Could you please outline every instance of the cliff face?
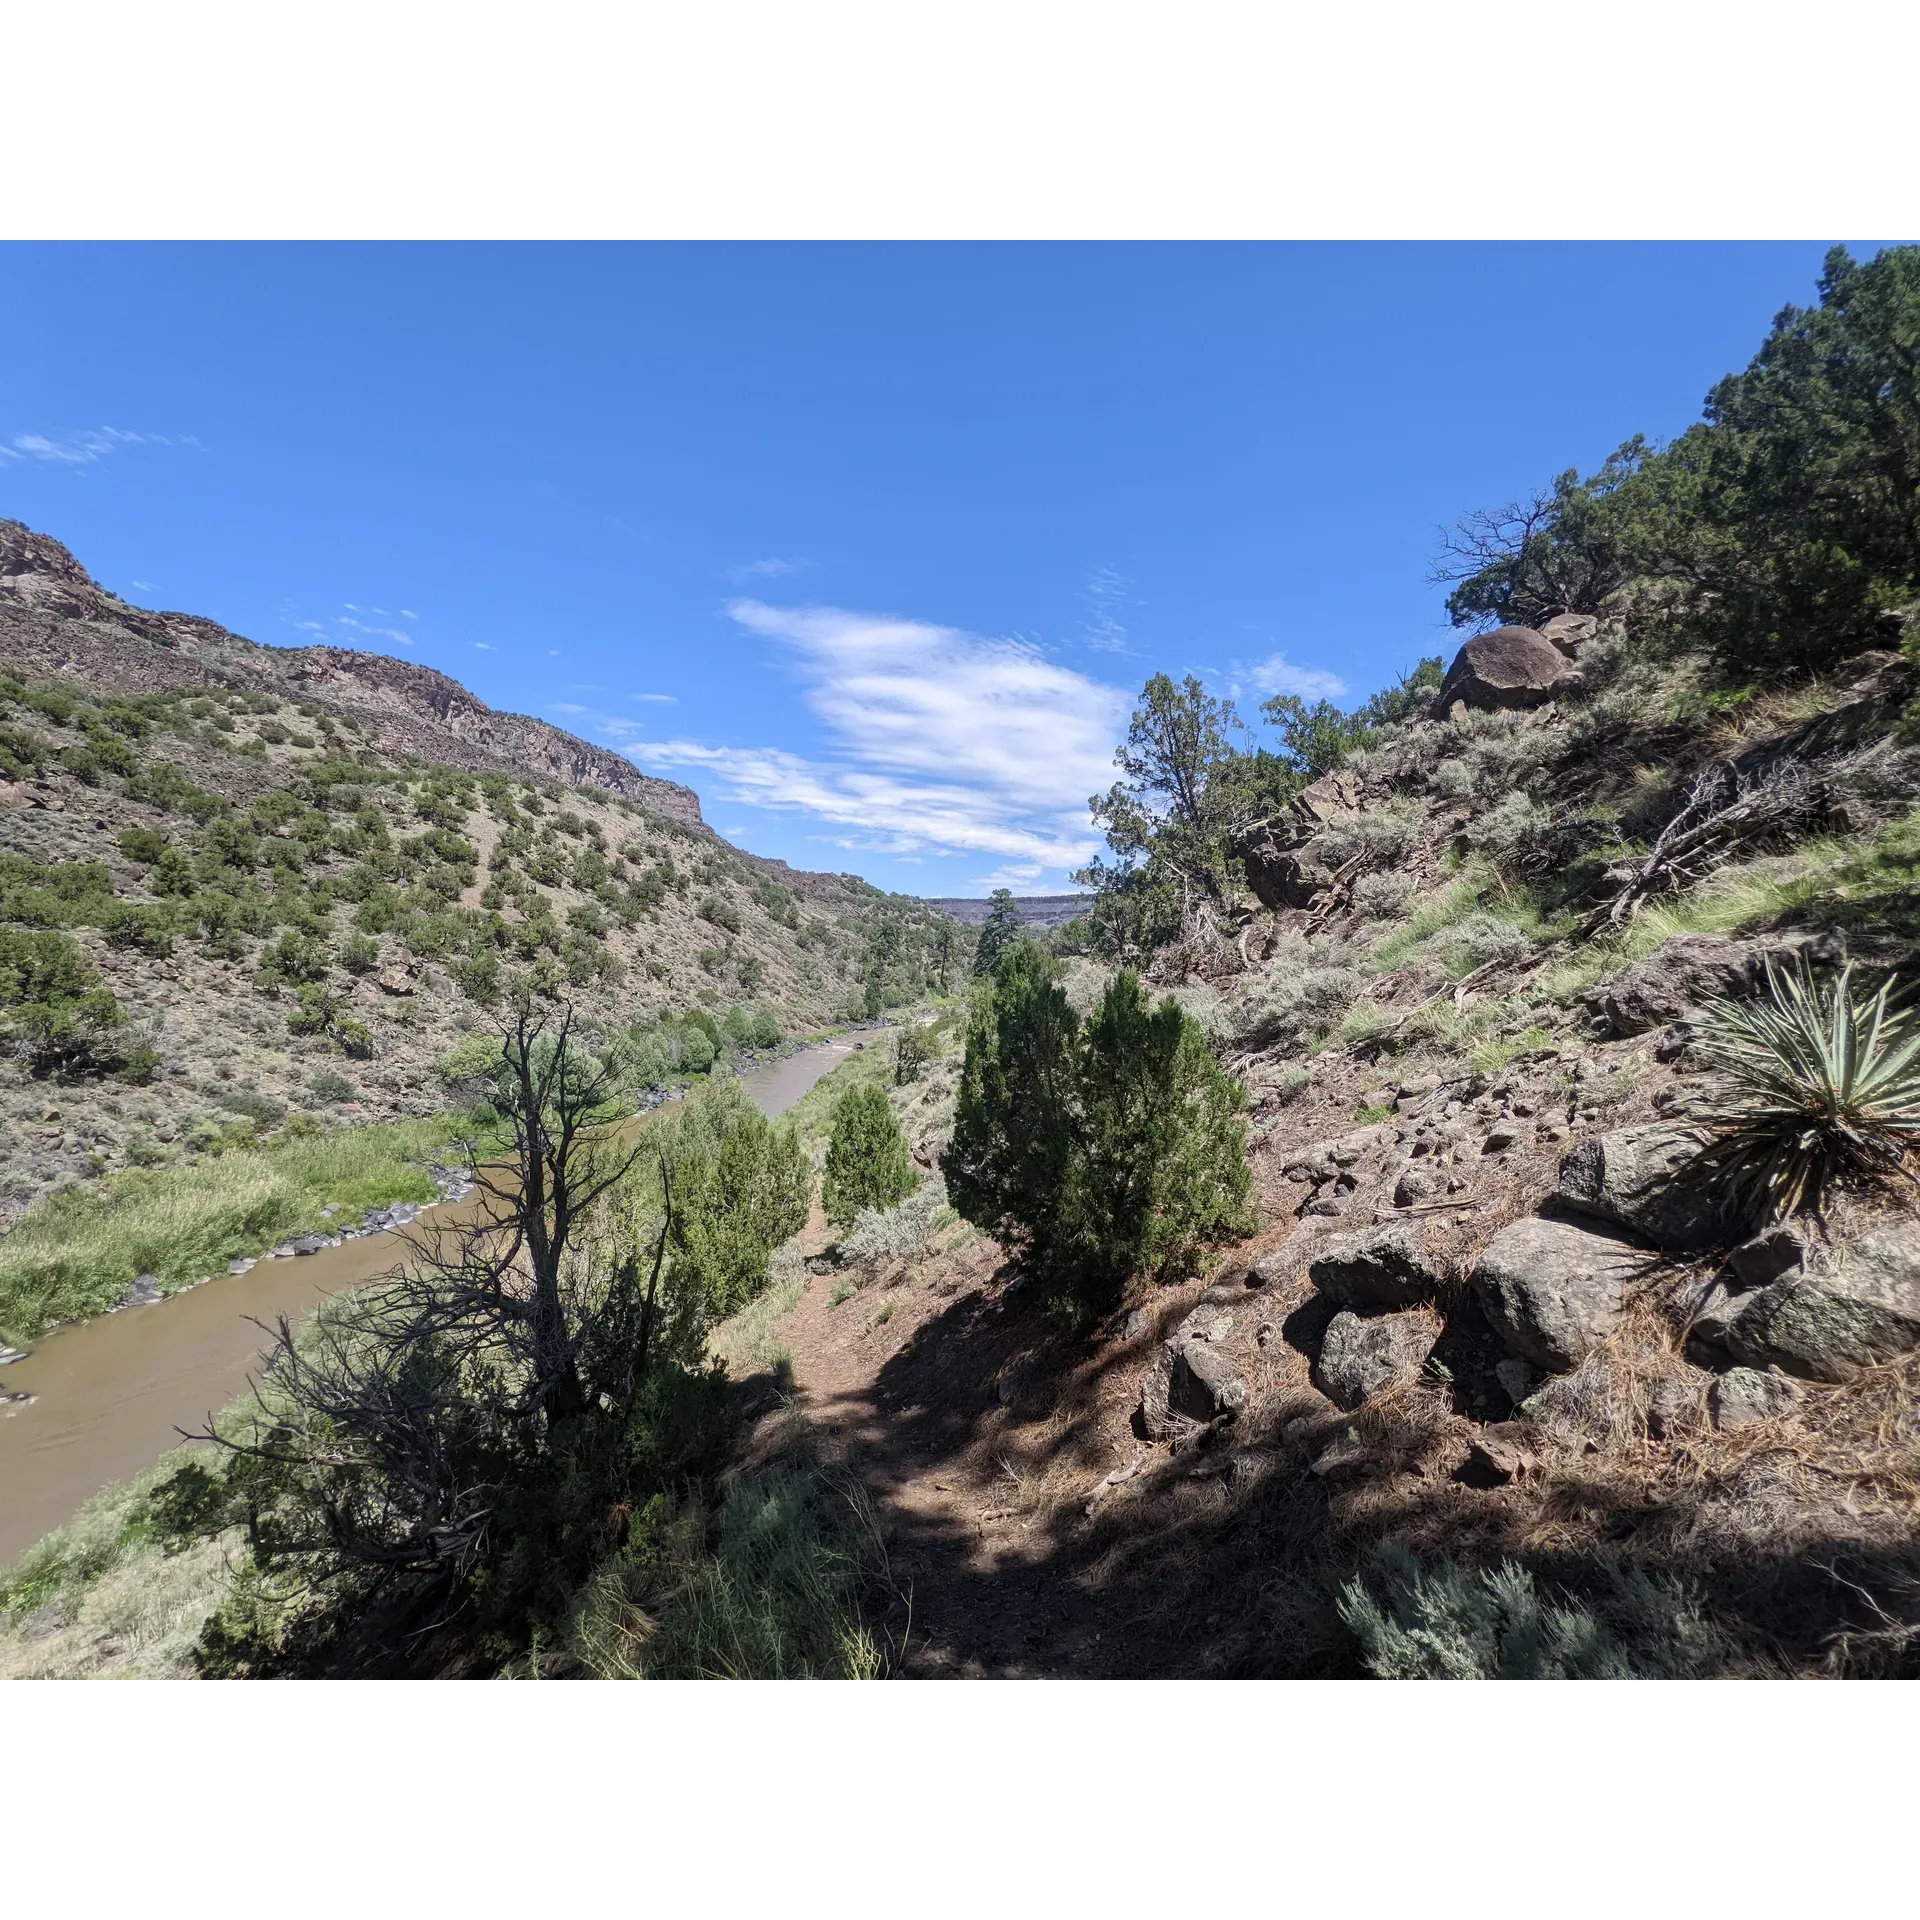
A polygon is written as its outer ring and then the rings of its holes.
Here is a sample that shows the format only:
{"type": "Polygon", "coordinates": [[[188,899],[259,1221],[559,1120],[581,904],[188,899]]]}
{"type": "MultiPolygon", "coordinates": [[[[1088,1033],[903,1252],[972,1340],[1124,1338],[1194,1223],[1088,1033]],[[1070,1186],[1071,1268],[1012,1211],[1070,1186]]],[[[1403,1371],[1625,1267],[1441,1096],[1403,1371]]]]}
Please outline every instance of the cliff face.
{"type": "Polygon", "coordinates": [[[369,743],[391,756],[415,755],[442,764],[601,788],[687,825],[704,825],[697,794],[684,786],[645,775],[623,757],[531,717],[495,711],[454,680],[430,668],[385,656],[326,646],[281,649],[252,642],[198,616],[136,608],[99,586],[63,545],[15,520],[0,520],[0,659],[107,694],[186,690],[200,685],[241,688],[310,703],[340,719],[354,718],[369,743]]]}

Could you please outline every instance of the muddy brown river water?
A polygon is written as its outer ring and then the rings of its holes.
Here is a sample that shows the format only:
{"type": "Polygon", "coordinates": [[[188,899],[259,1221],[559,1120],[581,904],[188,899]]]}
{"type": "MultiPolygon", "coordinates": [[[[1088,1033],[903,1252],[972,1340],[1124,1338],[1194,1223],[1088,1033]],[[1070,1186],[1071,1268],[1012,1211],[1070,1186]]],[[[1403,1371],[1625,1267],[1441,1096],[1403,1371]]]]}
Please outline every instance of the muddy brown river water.
{"type": "MultiPolygon", "coordinates": [[[[266,1341],[255,1321],[271,1322],[282,1313],[298,1319],[327,1295],[359,1285],[391,1268],[401,1248],[396,1234],[373,1234],[305,1257],[261,1260],[245,1275],[222,1277],[148,1307],[130,1309],[53,1332],[21,1361],[0,1370],[0,1389],[38,1396],[0,1418],[0,1569],[50,1530],[62,1526],[93,1493],[142,1471],[180,1440],[179,1428],[192,1428],[240,1395],[266,1341]]],[[[791,1106],[853,1051],[847,1044],[814,1047],[741,1076],[741,1084],[770,1117],[791,1106]]],[[[422,1223],[456,1224],[476,1203],[470,1200],[423,1211],[422,1223]]]]}

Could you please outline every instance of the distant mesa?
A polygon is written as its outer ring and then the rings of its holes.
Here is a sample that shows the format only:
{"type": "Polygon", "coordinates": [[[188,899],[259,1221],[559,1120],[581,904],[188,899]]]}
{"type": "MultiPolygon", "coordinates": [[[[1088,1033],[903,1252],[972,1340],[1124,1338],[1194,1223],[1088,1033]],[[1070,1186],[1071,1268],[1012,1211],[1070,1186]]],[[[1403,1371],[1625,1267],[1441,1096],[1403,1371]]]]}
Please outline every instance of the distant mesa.
{"type": "MultiPolygon", "coordinates": [[[[1044,930],[1064,925],[1087,912],[1092,904],[1092,896],[1087,893],[1044,896],[1015,896],[1015,901],[1025,925],[1044,930]]],[[[931,898],[925,903],[968,926],[980,926],[987,920],[992,904],[988,898],[931,898]]]]}

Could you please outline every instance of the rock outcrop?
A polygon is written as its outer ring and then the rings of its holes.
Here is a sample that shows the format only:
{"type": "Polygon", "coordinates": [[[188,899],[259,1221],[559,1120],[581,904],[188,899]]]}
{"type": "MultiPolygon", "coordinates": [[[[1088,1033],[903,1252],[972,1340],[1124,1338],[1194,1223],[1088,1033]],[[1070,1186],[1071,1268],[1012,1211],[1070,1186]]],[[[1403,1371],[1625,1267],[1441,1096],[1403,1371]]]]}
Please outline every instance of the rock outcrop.
{"type": "Polygon", "coordinates": [[[332,646],[278,648],[247,640],[202,617],[137,608],[99,586],[63,544],[14,520],[0,519],[0,656],[36,672],[81,684],[98,696],[230,686],[306,702],[359,727],[363,739],[390,755],[414,755],[441,764],[598,787],[689,825],[703,825],[698,796],[684,786],[645,775],[625,757],[531,717],[495,711],[447,675],[409,661],[332,646]]]}
{"type": "Polygon", "coordinates": [[[1467,640],[1456,655],[1432,708],[1436,717],[1443,717],[1456,701],[1481,710],[1534,708],[1578,689],[1584,678],[1555,643],[1534,628],[1505,626],[1467,640]]]}

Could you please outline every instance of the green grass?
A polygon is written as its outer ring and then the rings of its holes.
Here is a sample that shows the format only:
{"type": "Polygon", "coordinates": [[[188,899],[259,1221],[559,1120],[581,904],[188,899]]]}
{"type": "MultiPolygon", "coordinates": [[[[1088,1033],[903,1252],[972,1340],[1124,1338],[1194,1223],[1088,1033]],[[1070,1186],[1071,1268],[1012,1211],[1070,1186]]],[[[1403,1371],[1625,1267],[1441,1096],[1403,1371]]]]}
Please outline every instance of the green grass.
{"type": "Polygon", "coordinates": [[[16,1343],[34,1338],[53,1325],[95,1314],[116,1303],[136,1275],[151,1273],[171,1292],[292,1235],[351,1223],[372,1206],[433,1200],[436,1190],[424,1164],[446,1152],[459,1124],[450,1118],[341,1129],[159,1169],[129,1169],[100,1185],[53,1194],[30,1210],[0,1244],[0,1336],[16,1343]],[[323,1224],[319,1210],[329,1204],[338,1211],[323,1224]]]}
{"type": "Polygon", "coordinates": [[[1676,934],[1700,932],[1737,935],[1777,925],[1814,924],[1920,942],[1920,807],[1915,807],[1862,844],[1837,834],[1814,837],[1785,853],[1729,867],[1689,892],[1644,908],[1620,938],[1595,941],[1564,964],[1545,971],[1538,981],[1539,990],[1552,1000],[1570,1001],[1618,969],[1643,957],[1676,934]]]}
{"type": "Polygon", "coordinates": [[[835,1280],[828,1295],[828,1305],[830,1309],[838,1307],[858,1291],[858,1285],[852,1280],[843,1276],[835,1280]]]}
{"type": "Polygon", "coordinates": [[[1553,1035],[1545,1028],[1536,1024],[1515,1035],[1488,1041],[1475,1048],[1471,1056],[1472,1064],[1476,1072],[1489,1077],[1496,1075],[1518,1056],[1553,1044],[1553,1035]]]}
{"type": "Polygon", "coordinates": [[[583,1663],[596,1677],[708,1679],[879,1678],[888,1671],[887,1653],[863,1617],[862,1597],[887,1579],[886,1559],[870,1502],[857,1482],[796,1459],[738,1481],[712,1516],[693,1508],[642,1530],[634,1546],[601,1570],[578,1613],[572,1640],[583,1663]]]}
{"type": "Polygon", "coordinates": [[[791,1375],[791,1349],[775,1332],[776,1325],[797,1306],[807,1287],[805,1272],[774,1280],[741,1310],[715,1329],[708,1340],[711,1353],[725,1361],[729,1374],[737,1377],[760,1372],[772,1372],[785,1383],[791,1375]]]}

